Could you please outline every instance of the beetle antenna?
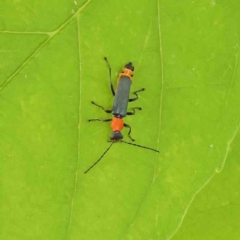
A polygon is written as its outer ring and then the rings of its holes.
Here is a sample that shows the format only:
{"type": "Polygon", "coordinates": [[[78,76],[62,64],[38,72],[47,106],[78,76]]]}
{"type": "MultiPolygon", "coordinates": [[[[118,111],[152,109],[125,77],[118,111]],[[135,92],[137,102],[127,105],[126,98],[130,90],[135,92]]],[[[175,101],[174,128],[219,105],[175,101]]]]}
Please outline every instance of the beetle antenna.
{"type": "Polygon", "coordinates": [[[104,152],[96,162],[87,169],[84,173],[85,174],[93,168],[104,156],[110,149],[112,146],[114,142],[113,141],[110,145],[104,152]]]}
{"type": "Polygon", "coordinates": [[[159,153],[159,150],[158,150],[144,146],[132,143],[128,142],[126,142],[122,140],[121,142],[131,145],[146,149],[154,151],[159,153]]]}

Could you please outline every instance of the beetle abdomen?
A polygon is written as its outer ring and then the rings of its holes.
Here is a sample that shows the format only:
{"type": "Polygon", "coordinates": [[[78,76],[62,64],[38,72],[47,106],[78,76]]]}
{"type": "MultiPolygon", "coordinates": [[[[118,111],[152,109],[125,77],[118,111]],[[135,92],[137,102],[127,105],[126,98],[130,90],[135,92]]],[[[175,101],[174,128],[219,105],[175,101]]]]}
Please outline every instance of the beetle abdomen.
{"type": "Polygon", "coordinates": [[[115,95],[112,111],[113,115],[122,116],[120,117],[125,117],[127,113],[127,109],[129,98],[130,89],[132,82],[132,81],[129,77],[123,76],[121,76],[118,83],[117,89],[115,95]]]}

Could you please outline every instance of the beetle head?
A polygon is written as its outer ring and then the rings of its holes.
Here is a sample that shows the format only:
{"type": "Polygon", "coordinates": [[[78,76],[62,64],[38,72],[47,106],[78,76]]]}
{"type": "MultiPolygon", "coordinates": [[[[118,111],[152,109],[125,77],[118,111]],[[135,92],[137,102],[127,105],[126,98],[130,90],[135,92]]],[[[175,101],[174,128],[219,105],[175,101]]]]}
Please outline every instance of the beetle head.
{"type": "Polygon", "coordinates": [[[114,142],[117,142],[121,140],[122,138],[123,140],[123,136],[121,132],[119,131],[113,131],[110,137],[110,140],[114,142]]]}

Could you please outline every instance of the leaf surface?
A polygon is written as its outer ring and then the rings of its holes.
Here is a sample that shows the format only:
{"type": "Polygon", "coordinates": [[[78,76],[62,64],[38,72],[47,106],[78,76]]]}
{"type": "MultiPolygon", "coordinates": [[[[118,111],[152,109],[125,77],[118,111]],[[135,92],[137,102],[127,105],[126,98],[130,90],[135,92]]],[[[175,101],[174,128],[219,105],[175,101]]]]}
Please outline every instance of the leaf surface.
{"type": "MultiPolygon", "coordinates": [[[[24,0],[20,8],[19,3],[1,3],[4,10],[0,20],[1,53],[6,62],[1,61],[0,114],[0,155],[1,163],[0,178],[1,182],[0,201],[0,239],[123,239],[171,239],[178,230],[194,198],[224,166],[233,141],[238,134],[240,118],[239,113],[240,98],[239,71],[239,35],[237,1],[151,1],[102,1],[61,3],[53,1],[47,1],[40,4],[24,0]],[[106,113],[90,104],[92,100],[110,110],[113,98],[109,89],[109,78],[104,56],[108,57],[112,70],[113,82],[116,87],[119,72],[127,62],[132,61],[135,67],[132,91],[145,87],[146,91],[139,94],[139,100],[129,104],[129,110],[133,107],[142,107],[142,111],[126,118],[126,123],[132,126],[132,135],[138,144],[159,149],[160,154],[124,144],[114,144],[98,165],[85,175],[85,170],[97,160],[109,145],[107,141],[111,132],[110,123],[86,122],[90,118],[112,118],[106,113]]],[[[128,142],[127,130],[123,130],[124,138],[128,142]]]]}

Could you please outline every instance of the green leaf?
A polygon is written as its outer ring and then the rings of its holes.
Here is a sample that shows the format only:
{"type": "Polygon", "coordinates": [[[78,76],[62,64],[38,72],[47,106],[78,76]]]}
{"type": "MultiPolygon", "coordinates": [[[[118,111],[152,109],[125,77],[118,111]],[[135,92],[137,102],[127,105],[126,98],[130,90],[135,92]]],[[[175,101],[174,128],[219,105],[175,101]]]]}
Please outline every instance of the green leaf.
{"type": "MultiPolygon", "coordinates": [[[[240,116],[239,111],[240,94],[239,75],[239,18],[237,1],[147,1],[115,1],[69,2],[43,1],[37,3],[26,0],[0,4],[2,11],[0,26],[1,59],[0,68],[0,160],[0,239],[105,239],[139,239],[170,239],[176,234],[195,196],[223,169],[230,149],[239,129],[240,116]],[[130,60],[135,66],[132,91],[145,87],[146,91],[141,93],[138,102],[129,103],[129,107],[143,107],[142,111],[126,118],[126,123],[132,126],[132,135],[138,144],[159,149],[159,154],[125,144],[114,144],[98,165],[86,174],[84,173],[101,155],[109,145],[107,141],[111,132],[109,123],[88,123],[87,118],[109,118],[106,113],[90,104],[92,100],[110,110],[113,98],[109,89],[109,78],[104,56],[109,58],[115,86],[121,68],[130,60]]],[[[127,142],[127,130],[122,130],[127,142]]],[[[204,223],[199,229],[206,229],[204,223]]],[[[209,198],[214,199],[214,193],[209,198]]]]}
{"type": "Polygon", "coordinates": [[[231,239],[235,240],[239,239],[240,233],[239,227],[240,215],[240,209],[239,205],[240,197],[240,192],[238,186],[240,179],[240,171],[239,156],[240,152],[238,147],[240,143],[240,136],[238,132],[227,153],[225,166],[221,174],[215,174],[202,191],[197,195],[189,209],[181,227],[176,235],[172,238],[173,240],[190,239],[231,239]]]}

